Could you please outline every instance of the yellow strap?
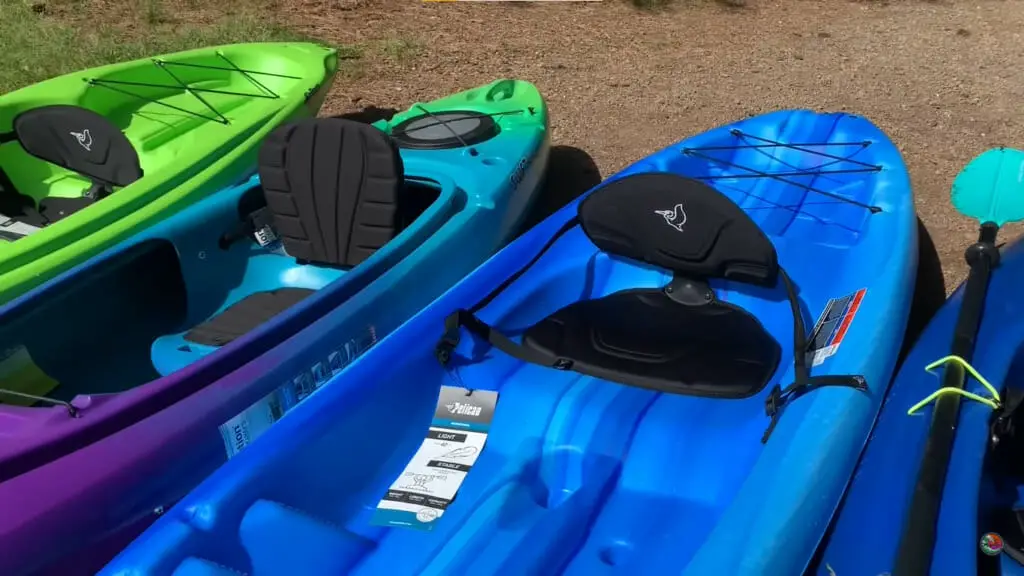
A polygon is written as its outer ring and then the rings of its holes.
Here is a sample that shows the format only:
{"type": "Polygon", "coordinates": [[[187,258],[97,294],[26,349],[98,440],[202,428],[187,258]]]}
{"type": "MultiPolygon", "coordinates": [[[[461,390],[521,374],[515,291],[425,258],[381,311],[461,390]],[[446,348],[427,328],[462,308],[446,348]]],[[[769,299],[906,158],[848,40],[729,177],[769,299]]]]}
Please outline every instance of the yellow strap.
{"type": "Polygon", "coordinates": [[[948,394],[958,394],[964,397],[984,404],[995,410],[1002,406],[998,391],[966,361],[959,356],[951,355],[935,361],[925,367],[926,371],[934,373],[935,368],[952,362],[958,364],[967,371],[970,375],[984,386],[991,394],[993,398],[986,398],[959,388],[951,387],[940,388],[910,408],[907,413],[911,415],[941,396],[948,394]]]}

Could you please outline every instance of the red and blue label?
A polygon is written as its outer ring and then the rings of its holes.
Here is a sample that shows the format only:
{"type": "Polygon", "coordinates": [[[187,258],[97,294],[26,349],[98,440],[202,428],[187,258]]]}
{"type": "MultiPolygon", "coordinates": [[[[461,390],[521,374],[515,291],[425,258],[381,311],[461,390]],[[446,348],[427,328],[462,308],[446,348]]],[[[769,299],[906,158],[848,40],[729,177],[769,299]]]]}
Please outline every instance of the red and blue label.
{"type": "Polygon", "coordinates": [[[866,292],[866,287],[853,293],[839,298],[833,298],[828,301],[821,315],[818,319],[810,336],[807,349],[808,363],[815,367],[837,352],[855,317],[866,292]]]}

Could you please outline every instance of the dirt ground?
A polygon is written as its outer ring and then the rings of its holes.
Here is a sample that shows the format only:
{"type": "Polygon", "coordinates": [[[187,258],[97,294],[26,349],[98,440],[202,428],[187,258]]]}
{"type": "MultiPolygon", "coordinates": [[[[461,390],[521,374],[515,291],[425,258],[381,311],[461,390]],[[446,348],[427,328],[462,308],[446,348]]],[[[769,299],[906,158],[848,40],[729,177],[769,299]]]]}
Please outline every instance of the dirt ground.
{"type": "Polygon", "coordinates": [[[976,225],[953,211],[947,198],[950,184],[957,171],[973,156],[994,145],[1024,146],[1024,116],[1017,111],[1024,94],[1024,68],[1018,65],[1024,55],[1024,2],[984,0],[972,2],[797,0],[746,0],[746,7],[733,8],[722,2],[674,2],[665,10],[641,12],[625,1],[525,3],[424,3],[413,0],[287,0],[280,3],[289,24],[305,34],[344,44],[382,43],[399,48],[388,58],[366,58],[358,73],[339,77],[324,112],[331,115],[373,106],[399,108],[509,75],[537,83],[550,105],[554,144],[584,150],[604,177],[647,154],[684,137],[745,116],[786,107],[849,111],[865,115],[886,131],[902,151],[912,177],[919,214],[935,243],[949,291],[964,277],[963,249],[975,239],[976,225]]]}

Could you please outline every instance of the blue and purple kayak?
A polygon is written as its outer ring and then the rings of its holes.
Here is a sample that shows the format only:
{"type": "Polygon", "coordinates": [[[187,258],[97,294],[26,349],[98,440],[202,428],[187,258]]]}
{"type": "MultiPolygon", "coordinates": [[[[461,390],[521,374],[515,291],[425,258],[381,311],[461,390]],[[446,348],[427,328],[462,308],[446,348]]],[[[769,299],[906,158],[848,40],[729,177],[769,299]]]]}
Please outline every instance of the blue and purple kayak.
{"type": "Polygon", "coordinates": [[[520,232],[544,180],[550,148],[547,108],[536,86],[520,80],[501,80],[438,100],[423,103],[373,125],[342,118],[307,119],[278,127],[262,143],[256,174],[197,203],[0,308],[0,501],[6,502],[0,518],[0,574],[23,574],[67,560],[55,573],[89,571],[82,557],[145,525],[365,351],[459,281],[520,232]]]}

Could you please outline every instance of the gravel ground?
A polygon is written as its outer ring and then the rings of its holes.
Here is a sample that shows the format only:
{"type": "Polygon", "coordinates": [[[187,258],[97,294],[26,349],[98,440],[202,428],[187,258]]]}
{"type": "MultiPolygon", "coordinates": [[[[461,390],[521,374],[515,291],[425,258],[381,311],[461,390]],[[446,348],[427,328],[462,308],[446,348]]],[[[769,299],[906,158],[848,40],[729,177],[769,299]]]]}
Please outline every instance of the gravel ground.
{"type": "Polygon", "coordinates": [[[886,131],[902,151],[912,177],[919,214],[935,243],[948,291],[965,276],[962,251],[974,238],[976,225],[955,213],[948,202],[948,188],[957,171],[973,156],[994,145],[1023,146],[1024,118],[1013,111],[1024,95],[1024,68],[1015,65],[1024,55],[1024,3],[1011,1],[941,2],[856,2],[832,0],[748,0],[744,8],[732,8],[723,3],[677,1],[667,9],[647,13],[618,0],[595,3],[421,3],[410,0],[283,0],[287,20],[300,31],[336,42],[377,46],[379,56],[361,59],[356,72],[339,78],[324,113],[344,113],[375,106],[399,109],[508,75],[536,82],[550,103],[554,144],[583,150],[603,176],[682,137],[749,115],[786,107],[851,111],[867,116],[886,131]]]}

